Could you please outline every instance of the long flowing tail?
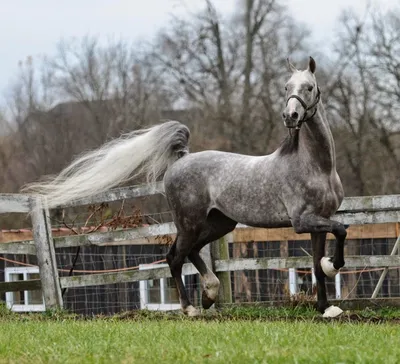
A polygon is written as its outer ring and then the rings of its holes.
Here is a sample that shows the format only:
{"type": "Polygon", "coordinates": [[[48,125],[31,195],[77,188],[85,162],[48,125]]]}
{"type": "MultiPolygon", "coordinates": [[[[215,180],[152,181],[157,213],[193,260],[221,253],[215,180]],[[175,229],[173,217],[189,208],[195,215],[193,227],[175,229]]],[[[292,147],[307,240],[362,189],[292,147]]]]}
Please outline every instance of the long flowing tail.
{"type": "Polygon", "coordinates": [[[178,121],[170,121],[150,128],[131,132],[107,143],[98,149],[84,154],[76,159],[57,176],[48,178],[42,182],[37,182],[26,185],[21,191],[27,193],[35,193],[45,196],[49,208],[55,207],[77,199],[91,196],[105,191],[120,184],[144,175],[149,183],[155,182],[166,170],[169,166],[182,156],[188,153],[189,129],[178,121]]]}

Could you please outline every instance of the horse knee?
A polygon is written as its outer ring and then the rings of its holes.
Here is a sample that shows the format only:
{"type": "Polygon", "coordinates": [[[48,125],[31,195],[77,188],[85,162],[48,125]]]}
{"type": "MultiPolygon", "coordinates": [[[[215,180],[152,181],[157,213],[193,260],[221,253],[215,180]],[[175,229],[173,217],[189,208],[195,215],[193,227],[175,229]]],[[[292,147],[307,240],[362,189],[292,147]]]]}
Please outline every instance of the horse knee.
{"type": "Polygon", "coordinates": [[[335,236],[338,239],[343,241],[346,239],[347,235],[347,231],[344,225],[342,224],[337,224],[334,228],[332,232],[335,236]]]}

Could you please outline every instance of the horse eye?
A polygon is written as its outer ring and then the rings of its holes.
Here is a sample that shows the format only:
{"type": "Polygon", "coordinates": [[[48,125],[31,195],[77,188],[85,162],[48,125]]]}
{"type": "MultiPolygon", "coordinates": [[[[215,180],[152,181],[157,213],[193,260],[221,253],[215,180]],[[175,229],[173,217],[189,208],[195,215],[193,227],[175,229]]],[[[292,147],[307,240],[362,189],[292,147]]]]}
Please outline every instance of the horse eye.
{"type": "Polygon", "coordinates": [[[309,93],[310,92],[313,90],[313,86],[309,86],[308,89],[309,93]]]}
{"type": "Polygon", "coordinates": [[[285,91],[287,91],[287,86],[285,86],[285,91]]]}

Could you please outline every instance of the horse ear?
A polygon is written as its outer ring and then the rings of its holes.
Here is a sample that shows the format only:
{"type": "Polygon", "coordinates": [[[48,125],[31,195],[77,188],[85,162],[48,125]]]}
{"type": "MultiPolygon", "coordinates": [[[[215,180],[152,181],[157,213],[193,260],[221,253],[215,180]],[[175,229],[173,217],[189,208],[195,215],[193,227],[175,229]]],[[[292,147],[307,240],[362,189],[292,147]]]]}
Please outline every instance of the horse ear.
{"type": "Polygon", "coordinates": [[[309,62],[308,69],[310,72],[314,74],[316,69],[316,63],[314,59],[310,56],[309,58],[309,62]]]}
{"type": "Polygon", "coordinates": [[[289,58],[287,58],[287,65],[290,72],[295,73],[293,72],[297,71],[296,67],[290,62],[289,58]]]}

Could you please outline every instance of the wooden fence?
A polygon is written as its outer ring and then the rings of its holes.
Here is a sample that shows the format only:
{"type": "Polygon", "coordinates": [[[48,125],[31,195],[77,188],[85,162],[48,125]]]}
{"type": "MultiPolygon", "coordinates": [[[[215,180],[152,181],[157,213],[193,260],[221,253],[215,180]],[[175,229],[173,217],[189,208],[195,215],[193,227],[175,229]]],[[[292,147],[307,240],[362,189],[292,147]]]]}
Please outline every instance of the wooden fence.
{"type": "MultiPolygon", "coordinates": [[[[55,257],[55,249],[59,248],[98,245],[156,244],[160,236],[168,235],[172,237],[177,233],[173,223],[165,223],[130,229],[83,235],[65,236],[53,238],[49,216],[49,212],[38,197],[32,195],[14,194],[0,194],[0,213],[29,213],[32,220],[33,240],[6,243],[0,244],[0,254],[23,254],[37,256],[41,280],[33,280],[18,282],[0,282],[0,292],[42,289],[46,309],[63,307],[61,290],[65,288],[71,288],[112,284],[170,277],[169,268],[163,267],[146,270],[126,270],[117,272],[59,277],[55,257]]],[[[221,280],[220,303],[229,303],[232,299],[230,276],[229,272],[240,270],[305,268],[312,268],[312,257],[306,257],[239,259],[229,259],[228,242],[294,240],[310,239],[309,234],[297,235],[291,228],[279,229],[266,229],[252,228],[239,224],[235,230],[219,241],[211,244],[210,261],[214,270],[221,280]]],[[[387,195],[383,196],[350,197],[345,198],[334,219],[350,226],[348,230],[348,238],[390,237],[398,238],[396,226],[400,219],[400,195],[387,195]]],[[[64,208],[131,199],[162,193],[162,184],[154,186],[140,186],[119,188],[98,195],[61,206],[64,208]]],[[[359,267],[384,268],[373,294],[373,298],[377,296],[389,268],[400,267],[400,258],[396,253],[399,247],[400,239],[397,240],[390,255],[370,256],[346,256],[346,268],[359,267]]],[[[196,274],[196,269],[190,264],[184,264],[183,274],[196,274]]],[[[328,234],[328,239],[334,238],[328,234]]]]}

